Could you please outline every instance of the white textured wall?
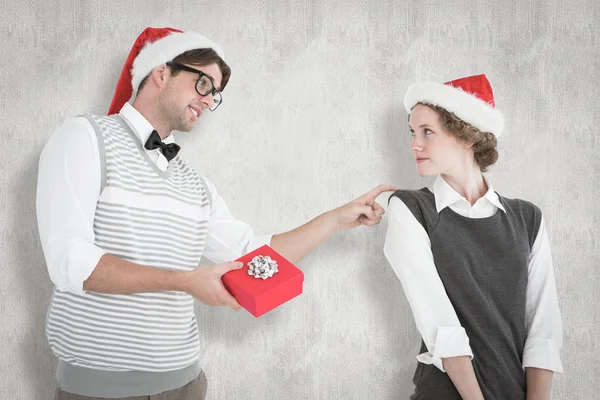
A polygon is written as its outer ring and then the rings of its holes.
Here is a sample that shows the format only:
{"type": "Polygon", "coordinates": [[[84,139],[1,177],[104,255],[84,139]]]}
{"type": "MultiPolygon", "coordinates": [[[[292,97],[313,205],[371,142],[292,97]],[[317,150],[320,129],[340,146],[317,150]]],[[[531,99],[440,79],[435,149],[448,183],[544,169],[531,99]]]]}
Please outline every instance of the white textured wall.
{"type": "MultiPolygon", "coordinates": [[[[552,245],[565,334],[563,360],[566,373],[554,380],[554,399],[598,399],[600,306],[598,190],[600,43],[598,31],[600,7],[594,0],[537,1],[519,6],[512,0],[451,2],[383,1],[364,6],[363,1],[132,1],[84,5],[74,1],[12,1],[0,5],[0,143],[0,270],[1,316],[0,399],[49,399],[53,392],[54,360],[44,336],[44,320],[51,289],[38,238],[34,209],[37,163],[42,146],[62,120],[83,113],[105,113],[124,60],[135,37],[146,26],[171,26],[201,32],[222,44],[234,72],[218,113],[206,115],[191,134],[177,134],[185,157],[216,184],[236,216],[250,223],[258,233],[277,232],[295,227],[322,212],[343,203],[382,182],[415,189],[432,182],[418,177],[408,148],[407,116],[401,102],[408,83],[426,79],[440,81],[486,72],[496,92],[498,106],[507,116],[507,130],[499,144],[501,159],[489,174],[500,194],[532,200],[544,210],[552,245]]],[[[341,233],[300,263],[306,275],[304,295],[258,319],[244,312],[198,306],[210,399],[396,399],[409,397],[419,339],[404,293],[382,254],[386,220],[379,227],[341,233]]]]}

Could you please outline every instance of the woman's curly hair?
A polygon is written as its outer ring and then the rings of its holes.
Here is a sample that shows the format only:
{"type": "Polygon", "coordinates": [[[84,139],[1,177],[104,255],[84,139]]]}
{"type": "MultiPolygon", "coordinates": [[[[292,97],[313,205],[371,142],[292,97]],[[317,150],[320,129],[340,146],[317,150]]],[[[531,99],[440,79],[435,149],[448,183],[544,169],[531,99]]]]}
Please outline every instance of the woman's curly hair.
{"type": "Polygon", "coordinates": [[[445,109],[438,106],[426,103],[418,103],[431,108],[438,114],[440,121],[445,129],[460,140],[469,143],[473,143],[474,157],[482,172],[486,172],[489,166],[493,165],[498,159],[497,144],[497,140],[495,135],[489,132],[484,132],[464,121],[445,109]]]}

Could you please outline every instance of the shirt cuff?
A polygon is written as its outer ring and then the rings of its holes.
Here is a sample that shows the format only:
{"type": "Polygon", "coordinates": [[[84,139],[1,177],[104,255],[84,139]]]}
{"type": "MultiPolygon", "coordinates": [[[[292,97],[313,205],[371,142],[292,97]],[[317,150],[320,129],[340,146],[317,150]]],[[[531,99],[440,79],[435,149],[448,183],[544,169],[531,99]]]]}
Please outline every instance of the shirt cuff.
{"type": "Polygon", "coordinates": [[[274,235],[275,234],[270,234],[268,235],[256,236],[251,240],[250,241],[246,247],[246,249],[245,254],[249,253],[255,250],[264,245],[269,245],[270,247],[271,240],[274,235]]]}
{"type": "Polygon", "coordinates": [[[66,261],[67,265],[68,282],[56,287],[60,291],[65,291],[80,295],[84,294],[86,292],[83,288],[84,281],[88,279],[98,263],[100,259],[107,252],[97,246],[93,245],[80,245],[72,249],[66,261]]]}
{"type": "Polygon", "coordinates": [[[531,367],[550,370],[554,372],[562,374],[563,372],[563,368],[559,353],[559,350],[554,341],[544,338],[538,338],[532,337],[526,339],[523,355],[523,368],[531,367]]]}
{"type": "Polygon", "coordinates": [[[434,365],[443,372],[446,372],[443,366],[442,359],[447,358],[461,356],[468,356],[473,360],[473,354],[469,344],[469,339],[464,328],[462,327],[440,327],[437,332],[435,344],[433,352],[429,352],[423,353],[417,356],[418,361],[425,364],[432,364],[434,365]]]}

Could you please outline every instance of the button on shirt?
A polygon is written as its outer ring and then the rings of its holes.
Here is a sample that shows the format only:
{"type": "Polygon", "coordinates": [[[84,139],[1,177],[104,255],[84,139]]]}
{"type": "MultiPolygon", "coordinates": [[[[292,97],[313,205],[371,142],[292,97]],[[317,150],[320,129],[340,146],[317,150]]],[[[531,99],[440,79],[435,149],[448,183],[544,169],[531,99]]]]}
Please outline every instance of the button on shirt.
{"type": "MultiPolygon", "coordinates": [[[[106,251],[95,245],[95,237],[93,228],[96,205],[101,189],[101,165],[96,134],[90,122],[85,117],[76,117],[67,121],[55,131],[46,144],[40,156],[36,202],[36,206],[39,234],[50,277],[58,290],[84,294],[83,282],[87,280],[106,251]]],[[[213,184],[205,179],[212,201],[207,237],[203,256],[216,263],[228,262],[271,241],[272,235],[256,236],[250,226],[234,218],[213,184]]],[[[120,115],[144,145],[154,128],[134,107],[126,103],[120,111],[120,115]]],[[[161,171],[168,170],[169,164],[160,149],[144,150],[161,171]]],[[[172,134],[162,141],[167,144],[175,142],[172,134]]]]}
{"type": "MultiPolygon", "coordinates": [[[[388,210],[388,228],[384,248],[384,254],[401,282],[413,313],[416,325],[429,351],[416,357],[418,361],[427,364],[433,364],[443,371],[442,359],[459,356],[473,356],[466,331],[461,325],[438,274],[432,253],[430,240],[425,230],[405,204],[397,197],[391,197],[388,210]]],[[[559,352],[562,345],[562,325],[556,290],[550,246],[543,217],[530,254],[528,264],[528,282],[526,298],[526,321],[528,334],[523,353],[523,368],[532,367],[551,370],[561,374],[563,370],[559,352]]],[[[490,182],[484,178],[489,190],[473,206],[438,175],[432,189],[438,214],[447,207],[466,218],[487,218],[498,212],[506,212],[490,182]]]]}

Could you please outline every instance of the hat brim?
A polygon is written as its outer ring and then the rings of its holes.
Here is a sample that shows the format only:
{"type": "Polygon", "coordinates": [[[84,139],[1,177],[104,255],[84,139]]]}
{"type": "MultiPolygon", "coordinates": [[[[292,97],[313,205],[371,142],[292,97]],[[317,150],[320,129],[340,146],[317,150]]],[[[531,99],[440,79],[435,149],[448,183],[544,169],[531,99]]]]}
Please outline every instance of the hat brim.
{"type": "Polygon", "coordinates": [[[414,106],[418,103],[426,103],[438,106],[443,108],[450,112],[454,113],[457,117],[483,131],[493,133],[497,138],[504,132],[504,117],[501,112],[482,100],[458,88],[443,84],[431,82],[413,84],[409,87],[404,99],[404,104],[406,111],[410,114],[414,106]]]}

